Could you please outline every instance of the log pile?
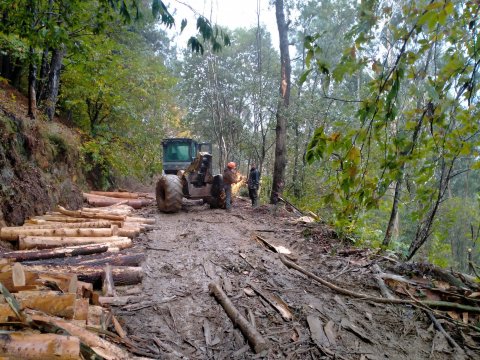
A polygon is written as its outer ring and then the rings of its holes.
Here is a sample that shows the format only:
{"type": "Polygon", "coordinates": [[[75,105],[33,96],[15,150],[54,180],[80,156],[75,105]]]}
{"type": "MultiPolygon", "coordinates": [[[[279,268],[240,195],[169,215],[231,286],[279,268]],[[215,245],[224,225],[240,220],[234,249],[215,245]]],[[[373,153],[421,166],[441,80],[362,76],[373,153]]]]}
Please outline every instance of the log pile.
{"type": "Polygon", "coordinates": [[[76,274],[38,271],[7,259],[1,259],[0,272],[0,346],[3,355],[8,358],[37,359],[134,359],[131,353],[114,343],[120,343],[135,353],[141,352],[128,339],[125,331],[110,310],[96,304],[92,283],[80,282],[76,274]]]}
{"type": "Polygon", "coordinates": [[[0,348],[3,356],[30,359],[82,359],[86,358],[107,359],[134,359],[133,355],[116,344],[127,346],[130,352],[142,355],[142,351],[132,344],[121,324],[110,311],[99,299],[116,298],[115,286],[137,284],[142,281],[143,273],[141,266],[145,254],[127,253],[123,250],[132,247],[132,241],[140,232],[148,230],[155,220],[133,216],[133,207],[124,203],[100,208],[84,208],[74,211],[60,207],[54,212],[28,219],[24,225],[19,227],[4,227],[0,229],[0,239],[17,245],[18,250],[0,253],[0,348]]]}
{"type": "Polygon", "coordinates": [[[80,280],[99,285],[102,279],[103,267],[107,264],[113,265],[111,270],[114,282],[120,285],[136,284],[142,281],[142,271],[139,265],[143,258],[142,254],[130,255],[119,252],[132,246],[132,240],[141,232],[147,230],[155,220],[132,216],[133,209],[130,205],[121,204],[100,208],[84,208],[80,210],[72,211],[59,206],[57,212],[51,212],[41,216],[37,216],[27,220],[23,227],[4,227],[0,229],[0,239],[18,244],[18,251],[3,253],[2,258],[22,263],[33,272],[47,272],[52,271],[63,273],[76,274],[80,280]]]}
{"type": "Polygon", "coordinates": [[[118,204],[125,204],[130,206],[136,209],[153,204],[155,198],[150,194],[146,193],[116,192],[112,192],[92,191],[88,193],[82,193],[85,200],[90,206],[97,207],[101,207],[110,206],[118,204]]]}

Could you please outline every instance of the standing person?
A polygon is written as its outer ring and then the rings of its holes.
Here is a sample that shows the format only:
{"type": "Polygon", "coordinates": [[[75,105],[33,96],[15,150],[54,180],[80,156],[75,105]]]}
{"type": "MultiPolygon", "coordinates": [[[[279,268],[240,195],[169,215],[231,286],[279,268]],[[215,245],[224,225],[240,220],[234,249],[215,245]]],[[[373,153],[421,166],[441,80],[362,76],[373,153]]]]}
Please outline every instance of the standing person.
{"type": "Polygon", "coordinates": [[[224,187],[226,195],[226,209],[229,213],[231,210],[232,186],[232,184],[234,184],[242,180],[242,177],[238,174],[236,170],[236,166],[235,162],[229,162],[223,173],[223,179],[224,187]]]}
{"type": "Polygon", "coordinates": [[[258,193],[260,177],[260,174],[256,167],[255,163],[252,163],[248,179],[248,184],[249,196],[252,202],[252,207],[256,207],[258,204],[258,193]]]}

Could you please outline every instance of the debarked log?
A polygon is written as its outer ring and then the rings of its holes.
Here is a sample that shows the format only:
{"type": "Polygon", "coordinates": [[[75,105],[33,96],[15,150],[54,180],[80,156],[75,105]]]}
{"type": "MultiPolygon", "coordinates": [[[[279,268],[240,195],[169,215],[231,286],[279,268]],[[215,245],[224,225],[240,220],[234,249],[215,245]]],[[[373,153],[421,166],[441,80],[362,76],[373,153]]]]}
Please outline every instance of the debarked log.
{"type": "Polygon", "coordinates": [[[122,249],[127,248],[132,246],[132,240],[126,237],[115,236],[99,237],[58,237],[36,236],[24,236],[19,238],[19,250],[35,249],[49,249],[59,247],[75,246],[79,245],[98,244],[104,245],[108,243],[109,248],[114,247],[122,249]]]}
{"type": "Polygon", "coordinates": [[[64,215],[70,216],[73,217],[77,217],[95,219],[102,219],[119,221],[123,221],[125,220],[125,216],[106,214],[102,212],[94,213],[96,212],[86,212],[79,210],[68,210],[60,206],[58,206],[58,210],[64,215]]]}
{"type": "Polygon", "coordinates": [[[4,227],[0,229],[0,239],[8,241],[14,241],[18,240],[20,236],[42,236],[61,237],[59,236],[68,237],[106,237],[114,235],[112,228],[69,228],[39,229],[27,227],[4,227]]]}
{"type": "Polygon", "coordinates": [[[81,255],[85,255],[102,253],[107,251],[109,247],[108,244],[95,244],[91,245],[89,244],[87,245],[83,245],[60,248],[39,250],[24,250],[8,252],[0,254],[0,258],[12,259],[18,262],[29,261],[58,258],[73,257],[81,255]]]}
{"type": "Polygon", "coordinates": [[[118,221],[106,220],[99,221],[88,221],[68,223],[62,222],[49,222],[45,224],[26,224],[20,227],[15,228],[22,229],[26,229],[24,228],[33,229],[44,229],[67,228],[109,228],[113,225],[121,226],[122,222],[118,221]]]}
{"type": "Polygon", "coordinates": [[[80,341],[78,337],[52,334],[15,333],[14,333],[0,334],[0,348],[2,351],[2,359],[7,358],[11,358],[31,360],[73,360],[82,359],[80,352],[80,341]]]}
{"type": "Polygon", "coordinates": [[[269,348],[269,343],[263,337],[236,308],[227,296],[220,287],[220,286],[214,283],[210,283],[209,288],[210,294],[214,296],[223,308],[233,323],[240,329],[243,334],[247,339],[255,352],[258,353],[269,348]]]}
{"type": "Polygon", "coordinates": [[[109,206],[122,202],[122,204],[127,204],[135,209],[139,209],[152,203],[152,200],[146,199],[128,199],[122,200],[118,198],[106,198],[88,197],[87,200],[88,204],[95,207],[105,207],[109,206]]]}
{"type": "MultiPolygon", "coordinates": [[[[27,308],[41,311],[48,314],[65,318],[72,319],[74,315],[75,307],[76,294],[67,294],[51,291],[25,291],[14,294],[22,308],[27,308]]],[[[15,318],[15,315],[11,308],[8,304],[0,304],[0,321],[4,322],[9,320],[7,318],[15,318]]]]}
{"type": "Polygon", "coordinates": [[[83,193],[83,197],[87,197],[90,195],[96,195],[110,197],[126,199],[135,199],[139,198],[139,194],[138,193],[124,192],[113,192],[95,191],[91,191],[88,193],[83,193]]]}
{"type": "MultiPolygon", "coordinates": [[[[77,265],[71,266],[54,266],[33,265],[29,266],[25,266],[25,269],[31,272],[46,273],[57,272],[55,273],[76,274],[78,278],[78,280],[94,284],[94,286],[101,287],[103,268],[101,267],[93,267],[77,265]]],[[[141,282],[143,277],[143,271],[141,267],[131,267],[121,266],[119,267],[113,266],[112,271],[113,279],[116,286],[137,284],[141,282]]]]}
{"type": "Polygon", "coordinates": [[[141,253],[133,254],[125,254],[105,252],[105,253],[79,257],[70,257],[49,259],[29,261],[22,262],[25,265],[52,265],[56,266],[60,265],[64,266],[79,265],[96,267],[94,266],[104,266],[108,264],[115,266],[139,266],[145,259],[145,254],[141,253]]]}
{"type": "Polygon", "coordinates": [[[99,355],[106,359],[125,360],[131,360],[133,357],[128,352],[113,344],[103,339],[91,332],[74,324],[64,320],[36,313],[33,311],[25,311],[35,322],[42,322],[46,324],[50,324],[63,329],[71,335],[79,338],[84,343],[91,347],[99,355]]]}

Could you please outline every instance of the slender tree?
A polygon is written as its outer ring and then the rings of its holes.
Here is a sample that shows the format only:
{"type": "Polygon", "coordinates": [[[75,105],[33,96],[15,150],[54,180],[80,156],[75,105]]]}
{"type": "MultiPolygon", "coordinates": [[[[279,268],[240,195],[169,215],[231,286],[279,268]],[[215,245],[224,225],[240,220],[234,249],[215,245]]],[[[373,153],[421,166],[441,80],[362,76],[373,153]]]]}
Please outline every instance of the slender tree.
{"type": "Polygon", "coordinates": [[[287,162],[286,133],[287,127],[287,111],[290,103],[291,75],[291,67],[289,51],[288,32],[288,25],[285,19],[284,6],[283,0],[276,0],[275,3],[277,27],[279,33],[281,68],[280,95],[277,108],[276,117],[277,121],[276,130],[275,158],[273,174],[272,187],[270,198],[270,202],[275,205],[278,201],[278,197],[282,194],[285,183],[285,169],[287,162]]]}

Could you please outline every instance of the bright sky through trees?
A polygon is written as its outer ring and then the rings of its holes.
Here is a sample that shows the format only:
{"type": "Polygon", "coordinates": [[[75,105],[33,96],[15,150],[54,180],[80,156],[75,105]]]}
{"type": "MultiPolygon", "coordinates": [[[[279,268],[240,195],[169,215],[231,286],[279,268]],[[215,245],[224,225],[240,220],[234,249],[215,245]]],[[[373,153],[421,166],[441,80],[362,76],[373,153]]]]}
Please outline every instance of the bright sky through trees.
{"type": "Polygon", "coordinates": [[[187,0],[183,1],[172,1],[169,6],[169,10],[174,13],[177,25],[173,33],[178,34],[180,30],[180,24],[182,19],[186,18],[188,22],[187,27],[181,35],[176,39],[180,47],[184,47],[189,38],[195,30],[196,15],[202,15],[208,19],[213,23],[229,29],[241,28],[250,28],[257,25],[257,8],[259,5],[260,17],[260,23],[266,26],[268,31],[271,33],[274,47],[278,49],[278,32],[276,27],[276,23],[274,7],[269,5],[269,0],[244,0],[240,1],[236,0],[187,0]]]}

